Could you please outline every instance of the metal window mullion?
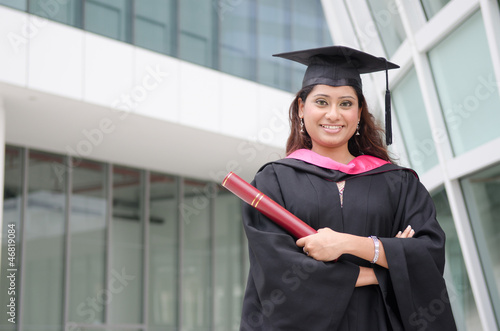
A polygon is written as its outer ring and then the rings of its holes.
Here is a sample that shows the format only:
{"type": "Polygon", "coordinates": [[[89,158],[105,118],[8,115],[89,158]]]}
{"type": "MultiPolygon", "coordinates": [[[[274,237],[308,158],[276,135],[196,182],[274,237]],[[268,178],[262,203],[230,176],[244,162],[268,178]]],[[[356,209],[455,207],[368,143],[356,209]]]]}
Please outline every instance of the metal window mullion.
{"type": "Polygon", "coordinates": [[[143,177],[144,183],[143,185],[144,189],[143,200],[144,198],[143,209],[143,218],[144,222],[143,231],[143,259],[144,263],[143,268],[144,272],[143,273],[143,318],[142,323],[147,330],[149,320],[148,316],[149,306],[149,265],[150,267],[149,258],[149,231],[150,209],[150,171],[145,170],[143,177]]]}
{"type": "Polygon", "coordinates": [[[219,17],[218,8],[215,10],[211,10],[210,12],[212,16],[212,27],[211,25],[212,33],[212,43],[211,41],[212,47],[212,60],[210,64],[209,64],[212,69],[220,70],[221,64],[220,54],[221,54],[220,50],[221,44],[220,46],[221,34],[221,20],[219,17]]]}
{"type": "Polygon", "coordinates": [[[258,54],[259,49],[258,44],[259,37],[258,34],[258,6],[257,1],[259,0],[255,0],[250,2],[250,32],[251,30],[250,37],[250,53],[251,51],[250,59],[253,55],[254,61],[252,62],[253,70],[250,77],[252,81],[258,82],[259,59],[258,54]]]}
{"type": "Polygon", "coordinates": [[[463,195],[461,189],[458,179],[451,181],[445,180],[445,187],[459,240],[471,287],[477,307],[478,313],[483,326],[487,330],[494,330],[497,326],[496,319],[490,298],[488,289],[486,284],[486,280],[482,270],[481,259],[478,251],[463,195]]]}
{"type": "MultiPolygon", "coordinates": [[[[113,164],[107,164],[106,189],[107,202],[106,209],[106,247],[105,270],[105,289],[108,290],[110,286],[109,274],[111,274],[112,256],[111,252],[112,244],[111,246],[112,234],[112,219],[113,197],[113,164]]],[[[109,305],[104,305],[104,325],[107,325],[109,322],[110,312],[109,305]]]]}
{"type": "Polygon", "coordinates": [[[22,185],[21,208],[21,215],[20,219],[21,225],[21,246],[19,271],[20,271],[19,283],[20,283],[18,295],[19,304],[18,302],[17,330],[23,330],[23,304],[24,286],[25,278],[24,274],[25,264],[25,252],[26,242],[25,238],[26,228],[25,223],[26,225],[27,204],[28,194],[29,152],[27,148],[24,148],[22,155],[22,185]]]}
{"type": "Polygon", "coordinates": [[[130,21],[130,28],[129,26],[130,34],[130,44],[135,45],[136,45],[135,25],[136,21],[135,19],[136,13],[136,1],[134,0],[129,0],[131,1],[130,6],[130,17],[128,18],[130,21]]]}
{"type": "MultiPolygon", "coordinates": [[[[492,61],[494,74],[496,78],[495,81],[498,82],[500,79],[500,18],[499,11],[500,13],[499,5],[498,1],[484,0],[479,0],[481,8],[481,11],[490,53],[492,61]]],[[[497,83],[497,91],[500,93],[500,85],[497,83]]]]}
{"type": "MultiPolygon", "coordinates": [[[[293,49],[293,42],[292,38],[293,38],[292,26],[293,22],[291,10],[292,4],[291,2],[285,2],[282,8],[284,12],[285,26],[285,35],[284,37],[285,41],[285,45],[284,49],[293,49]]],[[[285,73],[285,79],[286,85],[282,86],[282,88],[290,92],[292,88],[292,79],[294,78],[293,63],[287,63],[285,65],[288,69],[285,73]]]]}
{"type": "Polygon", "coordinates": [[[178,204],[177,208],[178,234],[178,258],[177,262],[178,266],[177,271],[177,303],[178,301],[177,322],[178,330],[182,331],[183,302],[183,290],[182,288],[183,284],[182,280],[183,264],[183,246],[184,242],[183,235],[184,235],[183,222],[182,208],[184,201],[184,179],[181,177],[177,177],[177,184],[178,204]]]}
{"type": "Polygon", "coordinates": [[[131,330],[135,331],[139,329],[145,330],[145,328],[143,324],[118,324],[108,325],[106,329],[106,327],[102,325],[79,323],[72,323],[71,327],[66,331],[94,330],[94,329],[98,331],[109,330],[115,331],[116,330],[131,330]]]}
{"type": "Polygon", "coordinates": [[[176,0],[173,1],[174,5],[173,11],[175,10],[176,15],[174,16],[175,18],[175,31],[172,36],[175,40],[172,40],[172,44],[173,48],[171,52],[173,57],[179,58],[180,52],[180,33],[181,29],[180,14],[180,0],[175,1],[176,0]]]}
{"type": "Polygon", "coordinates": [[[317,39],[316,41],[318,45],[323,45],[324,40],[325,40],[323,24],[326,23],[326,18],[323,12],[323,8],[321,2],[319,0],[315,6],[315,15],[318,17],[323,17],[323,22],[322,20],[318,20],[316,27],[318,29],[317,32],[317,39]]]}
{"type": "MultiPolygon", "coordinates": [[[[497,287],[494,272],[494,263],[490,254],[490,250],[487,243],[485,230],[480,218],[480,213],[481,213],[475,200],[477,192],[473,187],[474,185],[473,180],[468,180],[469,183],[460,186],[462,190],[465,201],[463,204],[467,206],[468,214],[470,217],[471,236],[475,238],[477,250],[479,254],[478,265],[478,269],[481,269],[485,279],[487,292],[482,294],[481,298],[489,298],[495,314],[497,323],[500,327],[500,311],[496,310],[500,307],[500,299],[497,294],[497,287]]],[[[484,193],[488,193],[483,187],[484,193]]]]}
{"type": "Polygon", "coordinates": [[[71,239],[71,234],[70,236],[71,228],[70,224],[71,212],[72,184],[72,175],[73,165],[71,156],[67,155],[66,158],[67,171],[65,172],[66,176],[66,194],[65,217],[65,233],[64,266],[64,276],[63,319],[63,330],[65,330],[68,323],[69,316],[69,304],[70,282],[70,273],[71,239]]]}

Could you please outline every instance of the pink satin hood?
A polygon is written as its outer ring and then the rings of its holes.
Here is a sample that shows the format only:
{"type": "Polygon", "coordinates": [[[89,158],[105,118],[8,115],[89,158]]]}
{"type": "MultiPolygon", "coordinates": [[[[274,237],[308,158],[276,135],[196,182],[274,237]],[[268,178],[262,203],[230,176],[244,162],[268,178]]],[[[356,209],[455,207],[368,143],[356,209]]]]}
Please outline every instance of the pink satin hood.
{"type": "Polygon", "coordinates": [[[378,158],[373,156],[366,155],[362,155],[355,158],[347,164],[343,164],[335,161],[327,157],[317,154],[317,153],[307,149],[300,149],[290,154],[287,158],[297,159],[320,167],[340,171],[347,174],[360,174],[377,168],[390,162],[378,158]]]}

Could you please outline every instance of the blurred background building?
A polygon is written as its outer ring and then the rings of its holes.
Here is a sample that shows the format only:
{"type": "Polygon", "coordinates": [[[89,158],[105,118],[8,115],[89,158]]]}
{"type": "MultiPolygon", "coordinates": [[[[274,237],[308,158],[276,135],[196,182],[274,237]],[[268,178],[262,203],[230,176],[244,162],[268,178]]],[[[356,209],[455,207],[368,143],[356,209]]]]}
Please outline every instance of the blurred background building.
{"type": "MultiPolygon", "coordinates": [[[[295,91],[299,90],[304,69],[301,65],[271,57],[273,53],[332,45],[346,45],[388,58],[402,67],[390,72],[394,119],[394,144],[391,149],[401,164],[414,167],[435,200],[439,221],[447,235],[446,277],[453,309],[460,330],[498,330],[500,318],[500,101],[500,13],[498,0],[111,0],[0,0],[0,157],[3,198],[0,279],[0,330],[117,330],[151,330],[213,331],[237,330],[248,265],[245,239],[241,226],[239,200],[218,185],[228,171],[234,171],[249,181],[262,164],[283,157],[288,128],[287,110],[295,91]]],[[[363,77],[370,108],[380,120],[385,85],[384,72],[363,77]]],[[[428,308],[429,318],[440,313],[440,302],[428,308]]]]}

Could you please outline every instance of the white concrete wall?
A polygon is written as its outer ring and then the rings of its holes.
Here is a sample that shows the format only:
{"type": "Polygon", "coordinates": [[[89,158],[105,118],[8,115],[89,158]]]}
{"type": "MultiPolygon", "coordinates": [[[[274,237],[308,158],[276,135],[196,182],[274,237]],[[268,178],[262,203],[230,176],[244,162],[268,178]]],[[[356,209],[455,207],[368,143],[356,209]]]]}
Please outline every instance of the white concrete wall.
{"type": "MultiPolygon", "coordinates": [[[[0,6],[0,35],[7,37],[0,39],[0,81],[35,90],[106,107],[130,110],[138,114],[245,139],[255,136],[274,109],[286,107],[292,98],[288,93],[147,50],[4,7],[0,6]]],[[[276,146],[282,146],[286,137],[278,133],[269,144],[276,146]]]]}
{"type": "MultiPolygon", "coordinates": [[[[270,153],[282,152],[288,134],[287,119],[288,106],[294,97],[289,93],[167,56],[1,6],[0,8],[0,43],[0,96],[4,96],[7,115],[7,143],[24,145],[67,153],[69,144],[77,145],[79,139],[75,133],[81,133],[85,128],[72,123],[94,120],[90,127],[97,125],[110,111],[116,114],[133,113],[128,119],[127,129],[148,133],[148,126],[155,120],[166,125],[164,129],[159,128],[157,132],[169,130],[173,125],[181,128],[193,128],[202,141],[210,146],[225,140],[219,137],[225,137],[233,142],[258,144],[272,149],[270,153]],[[38,123],[23,123],[20,113],[25,117],[26,122],[37,119],[38,123]],[[38,128],[42,123],[46,126],[45,131],[38,128]],[[68,106],[72,101],[76,102],[75,106],[68,106]],[[145,119],[133,121],[138,116],[145,119]],[[59,141],[67,141],[66,146],[59,141]]],[[[116,142],[107,149],[104,145],[94,149],[89,158],[105,158],[115,162],[131,162],[126,158],[119,157],[115,149],[131,147],[116,142]]],[[[183,147],[184,139],[177,139],[162,133],[157,139],[181,145],[176,149],[190,153],[198,152],[188,143],[183,147]]],[[[217,146],[212,157],[218,157],[217,148],[221,150],[225,146],[217,146]]],[[[136,164],[151,168],[149,164],[136,164]]],[[[113,140],[119,140],[116,133],[113,140]]]]}

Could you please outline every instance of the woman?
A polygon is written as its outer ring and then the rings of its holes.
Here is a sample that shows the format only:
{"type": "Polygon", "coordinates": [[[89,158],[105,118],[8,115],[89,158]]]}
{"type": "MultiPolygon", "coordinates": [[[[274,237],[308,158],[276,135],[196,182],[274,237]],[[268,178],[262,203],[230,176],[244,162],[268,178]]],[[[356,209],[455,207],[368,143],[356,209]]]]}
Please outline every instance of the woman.
{"type": "Polygon", "coordinates": [[[287,144],[287,158],[262,166],[252,184],[319,232],[296,240],[248,204],[244,206],[243,221],[249,243],[250,271],[242,309],[241,330],[456,330],[443,276],[445,236],[436,220],[434,206],[429,195],[412,170],[399,167],[391,163],[381,134],[368,110],[362,91],[360,73],[391,69],[397,66],[382,59],[345,47],[336,46],[277,55],[308,65],[301,89],[290,107],[291,132],[287,144]]]}

